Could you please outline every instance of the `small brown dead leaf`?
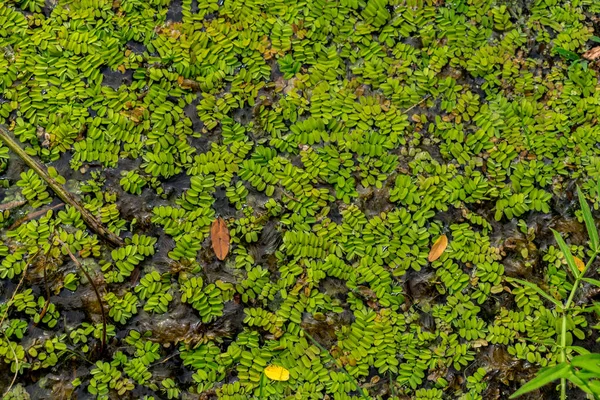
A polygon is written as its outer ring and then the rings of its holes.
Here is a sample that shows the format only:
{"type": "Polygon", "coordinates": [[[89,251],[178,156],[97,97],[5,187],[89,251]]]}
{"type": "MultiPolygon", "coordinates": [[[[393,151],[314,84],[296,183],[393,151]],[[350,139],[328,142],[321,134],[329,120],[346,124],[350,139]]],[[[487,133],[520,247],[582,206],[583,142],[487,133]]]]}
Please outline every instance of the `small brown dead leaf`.
{"type": "Polygon", "coordinates": [[[446,235],[443,234],[436,240],[431,249],[428,256],[428,262],[432,262],[436,260],[442,255],[446,248],[448,244],[448,240],[446,235]]]}
{"type": "Polygon", "coordinates": [[[222,218],[218,217],[212,224],[211,229],[211,237],[212,247],[216,255],[219,260],[223,260],[226,258],[229,251],[230,239],[229,231],[225,222],[222,218]]]}
{"type": "Polygon", "coordinates": [[[585,263],[579,258],[575,256],[573,257],[578,270],[581,272],[583,272],[585,268],[585,263]]]}
{"type": "Polygon", "coordinates": [[[181,88],[186,89],[198,90],[200,89],[200,85],[198,82],[191,79],[187,79],[182,76],[179,76],[177,80],[178,83],[181,88]]]}
{"type": "Polygon", "coordinates": [[[600,58],[600,45],[589,50],[582,55],[583,57],[584,58],[588,60],[592,60],[592,61],[597,59],[600,58]]]}

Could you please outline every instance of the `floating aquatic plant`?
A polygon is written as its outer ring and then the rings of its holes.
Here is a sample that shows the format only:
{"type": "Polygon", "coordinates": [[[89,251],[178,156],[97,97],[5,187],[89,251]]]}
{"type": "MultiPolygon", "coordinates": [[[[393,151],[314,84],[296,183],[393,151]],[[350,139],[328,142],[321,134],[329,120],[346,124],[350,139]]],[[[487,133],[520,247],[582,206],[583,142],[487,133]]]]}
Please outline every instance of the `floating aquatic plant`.
{"type": "Polygon", "coordinates": [[[573,223],[570,197],[576,184],[599,208],[598,71],[593,14],[600,12],[597,2],[548,0],[517,7],[505,1],[367,0],[283,2],[252,1],[74,1],[8,0],[0,5],[0,121],[5,138],[0,145],[0,276],[7,291],[0,304],[0,359],[12,369],[6,397],[19,396],[35,369],[42,397],[113,396],[252,398],[451,398],[477,399],[516,391],[521,383],[520,368],[551,368],[540,372],[542,383],[559,376],[594,394],[586,374],[597,369],[597,360],[582,349],[597,325],[591,288],[596,282],[594,258],[598,245],[594,217],[582,201],[573,223]],[[487,363],[485,356],[493,347],[511,362],[487,363]],[[548,246],[549,226],[568,238],[548,246]],[[76,365],[77,377],[60,374],[66,362],[76,365]],[[588,228],[590,245],[578,242],[583,225],[588,228]],[[275,380],[268,380],[270,367],[281,368],[275,380]],[[61,383],[49,388],[51,375],[61,383]]]}

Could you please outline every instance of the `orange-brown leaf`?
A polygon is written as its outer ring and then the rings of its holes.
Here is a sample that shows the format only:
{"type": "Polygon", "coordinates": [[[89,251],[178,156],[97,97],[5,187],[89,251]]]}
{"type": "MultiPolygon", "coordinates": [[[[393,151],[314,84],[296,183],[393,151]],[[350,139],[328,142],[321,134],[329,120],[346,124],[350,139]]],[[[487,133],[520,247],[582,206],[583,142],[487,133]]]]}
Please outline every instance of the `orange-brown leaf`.
{"type": "Polygon", "coordinates": [[[216,255],[219,260],[223,260],[226,258],[229,251],[230,237],[228,229],[226,224],[224,220],[220,217],[213,221],[211,228],[211,237],[212,247],[216,255]]]}
{"type": "Polygon", "coordinates": [[[578,270],[581,272],[583,272],[585,268],[585,263],[579,258],[575,256],[573,257],[578,270]]]}
{"type": "Polygon", "coordinates": [[[436,240],[431,249],[428,256],[428,262],[432,262],[436,260],[442,255],[446,248],[448,244],[448,240],[446,235],[443,234],[436,240]]]}

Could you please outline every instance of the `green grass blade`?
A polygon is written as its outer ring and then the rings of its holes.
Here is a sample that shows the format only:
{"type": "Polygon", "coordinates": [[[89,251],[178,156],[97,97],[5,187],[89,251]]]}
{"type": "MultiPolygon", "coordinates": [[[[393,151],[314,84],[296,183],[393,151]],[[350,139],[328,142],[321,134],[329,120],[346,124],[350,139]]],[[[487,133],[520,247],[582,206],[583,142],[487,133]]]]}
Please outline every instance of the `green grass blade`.
{"type": "Polygon", "coordinates": [[[266,374],[265,376],[264,371],[261,375],[260,385],[259,392],[259,399],[263,399],[264,397],[263,391],[264,389],[264,383],[266,379],[266,374]]]}
{"type": "Polygon", "coordinates": [[[592,250],[596,252],[599,248],[600,244],[600,241],[597,229],[588,203],[584,196],[579,187],[577,187],[577,192],[581,209],[583,214],[583,217],[588,233],[592,247],[592,250]]]}
{"type": "Polygon", "coordinates": [[[582,280],[586,282],[595,286],[600,287],[600,280],[598,280],[591,278],[582,278],[582,280]]]}
{"type": "Polygon", "coordinates": [[[528,382],[524,385],[518,390],[509,397],[511,399],[515,398],[529,392],[537,389],[557,379],[566,378],[570,375],[571,371],[571,366],[565,363],[561,363],[554,366],[541,371],[535,378],[528,382]]]}
{"type": "Polygon", "coordinates": [[[594,393],[594,389],[590,388],[590,383],[593,381],[587,377],[585,373],[581,373],[581,371],[574,371],[570,376],[569,380],[583,391],[590,394],[594,395],[595,400],[598,397],[594,393]]]}
{"type": "Polygon", "coordinates": [[[580,57],[578,54],[568,50],[555,46],[552,50],[554,54],[557,54],[563,58],[566,59],[570,61],[575,61],[580,59],[580,57]]]}
{"type": "Polygon", "coordinates": [[[568,349],[571,349],[580,355],[584,355],[591,354],[590,351],[580,346],[567,346],[568,349]]]}
{"type": "Polygon", "coordinates": [[[568,266],[571,271],[576,278],[580,276],[580,272],[578,269],[572,254],[564,240],[558,232],[553,229],[551,229],[558,244],[560,249],[563,253],[565,257],[568,266]]]}
{"type": "Polygon", "coordinates": [[[582,355],[574,357],[571,361],[571,365],[575,367],[582,368],[588,371],[593,372],[600,376],[600,354],[594,353],[589,353],[591,354],[582,355]]]}
{"type": "Polygon", "coordinates": [[[507,277],[508,282],[516,282],[522,285],[533,289],[539,294],[543,297],[550,301],[558,307],[562,307],[562,303],[557,300],[541,289],[540,287],[533,283],[523,280],[515,278],[511,278],[507,277]]]}

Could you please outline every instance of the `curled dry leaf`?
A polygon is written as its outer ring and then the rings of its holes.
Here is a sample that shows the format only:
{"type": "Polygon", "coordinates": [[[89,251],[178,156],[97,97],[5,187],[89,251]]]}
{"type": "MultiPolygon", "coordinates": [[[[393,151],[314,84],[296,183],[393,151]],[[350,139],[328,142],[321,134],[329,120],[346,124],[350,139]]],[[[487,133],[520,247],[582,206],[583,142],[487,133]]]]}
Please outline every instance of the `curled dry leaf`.
{"type": "Polygon", "coordinates": [[[289,371],[285,368],[280,366],[274,365],[268,365],[264,370],[265,375],[270,379],[272,380],[279,381],[288,381],[290,377],[290,375],[289,371]]]}
{"type": "Polygon", "coordinates": [[[585,268],[585,263],[579,258],[575,256],[573,258],[577,267],[577,269],[581,272],[583,272],[585,268]]]}
{"type": "Polygon", "coordinates": [[[230,237],[228,229],[226,224],[224,220],[219,217],[212,223],[211,230],[211,237],[212,247],[216,255],[219,260],[223,260],[226,258],[229,251],[230,237]]]}
{"type": "Polygon", "coordinates": [[[431,249],[428,256],[428,262],[432,262],[436,260],[442,255],[446,248],[448,244],[448,240],[446,235],[443,234],[436,240],[431,249]]]}
{"type": "Polygon", "coordinates": [[[595,47],[589,50],[582,55],[583,57],[584,58],[588,60],[592,60],[592,61],[597,59],[600,58],[600,46],[596,47],[595,47]]]}

